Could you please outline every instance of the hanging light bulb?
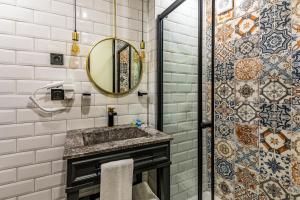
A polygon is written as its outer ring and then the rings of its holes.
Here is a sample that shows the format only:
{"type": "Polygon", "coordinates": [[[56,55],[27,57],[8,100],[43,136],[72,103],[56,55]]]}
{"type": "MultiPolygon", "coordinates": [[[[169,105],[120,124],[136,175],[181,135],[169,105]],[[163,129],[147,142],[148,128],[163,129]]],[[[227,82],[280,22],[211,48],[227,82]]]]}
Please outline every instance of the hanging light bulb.
{"type": "Polygon", "coordinates": [[[145,47],[145,42],[142,40],[140,44],[140,48],[141,50],[140,55],[141,59],[145,59],[145,49],[144,51],[145,47]]]}
{"type": "Polygon", "coordinates": [[[79,68],[81,64],[81,60],[80,57],[76,56],[71,56],[69,62],[69,68],[71,69],[75,69],[79,68]]]}
{"type": "Polygon", "coordinates": [[[79,68],[80,64],[80,57],[78,57],[78,56],[80,52],[80,47],[78,42],[79,40],[79,33],[77,31],[77,12],[76,8],[77,4],[76,5],[76,0],[74,0],[74,14],[75,12],[74,21],[74,32],[72,34],[72,41],[71,54],[72,56],[70,57],[69,68],[74,69],[79,68]]]}
{"type": "Polygon", "coordinates": [[[72,39],[73,41],[71,51],[71,55],[74,56],[78,56],[80,52],[80,48],[78,43],[79,39],[79,33],[75,30],[72,34],[72,39]]]}

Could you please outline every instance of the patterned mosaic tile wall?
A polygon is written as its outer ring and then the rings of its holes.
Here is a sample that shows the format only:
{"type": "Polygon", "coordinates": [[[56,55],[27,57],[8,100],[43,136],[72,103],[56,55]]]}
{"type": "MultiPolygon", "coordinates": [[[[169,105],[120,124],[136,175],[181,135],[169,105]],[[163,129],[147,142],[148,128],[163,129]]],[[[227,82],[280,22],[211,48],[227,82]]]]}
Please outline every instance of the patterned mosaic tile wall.
{"type": "Polygon", "coordinates": [[[233,9],[217,16],[215,66],[215,79],[216,83],[215,96],[215,118],[216,128],[215,132],[216,138],[215,142],[216,154],[215,162],[216,178],[216,186],[217,195],[222,199],[259,200],[300,199],[300,54],[300,0],[235,0],[233,9]]]}

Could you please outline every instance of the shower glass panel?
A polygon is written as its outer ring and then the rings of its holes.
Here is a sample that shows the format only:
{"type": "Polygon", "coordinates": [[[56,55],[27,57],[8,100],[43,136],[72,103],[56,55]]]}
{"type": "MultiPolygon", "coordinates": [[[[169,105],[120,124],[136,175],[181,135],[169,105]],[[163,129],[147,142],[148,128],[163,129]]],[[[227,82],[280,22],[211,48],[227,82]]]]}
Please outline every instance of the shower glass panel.
{"type": "Polygon", "coordinates": [[[172,161],[171,172],[171,200],[175,199],[188,200],[198,199],[198,108],[198,0],[186,0],[163,19],[163,73],[163,131],[175,137],[171,149],[171,157],[172,161]]]}
{"type": "Polygon", "coordinates": [[[184,200],[211,199],[211,186],[213,173],[211,171],[211,151],[212,147],[211,136],[211,72],[211,66],[212,52],[211,43],[212,27],[211,20],[212,8],[210,0],[203,1],[195,0],[176,0],[158,16],[158,29],[158,125],[159,129],[173,136],[174,138],[171,148],[171,155],[172,163],[170,176],[171,182],[171,200],[179,199],[184,200]]]}

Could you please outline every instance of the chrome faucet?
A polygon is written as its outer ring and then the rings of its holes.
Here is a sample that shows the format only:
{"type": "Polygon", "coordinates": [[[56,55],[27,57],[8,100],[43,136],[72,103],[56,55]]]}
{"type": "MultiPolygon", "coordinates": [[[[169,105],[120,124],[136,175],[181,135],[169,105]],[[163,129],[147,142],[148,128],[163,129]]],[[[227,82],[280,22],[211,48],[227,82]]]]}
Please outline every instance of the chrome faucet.
{"type": "Polygon", "coordinates": [[[114,126],[114,116],[117,115],[117,112],[114,111],[115,108],[111,107],[108,107],[108,127],[110,127],[114,126]]]}

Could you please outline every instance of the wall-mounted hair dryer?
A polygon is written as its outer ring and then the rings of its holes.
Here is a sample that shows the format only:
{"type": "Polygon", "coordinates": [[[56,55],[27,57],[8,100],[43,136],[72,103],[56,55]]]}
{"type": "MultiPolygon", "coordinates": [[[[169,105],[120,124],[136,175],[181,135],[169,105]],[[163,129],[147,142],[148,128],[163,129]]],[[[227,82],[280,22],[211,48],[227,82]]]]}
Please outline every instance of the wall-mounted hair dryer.
{"type": "Polygon", "coordinates": [[[46,85],[41,87],[34,91],[33,95],[28,98],[35,104],[33,105],[35,105],[40,109],[45,112],[53,112],[62,111],[66,109],[66,107],[50,108],[43,107],[37,100],[35,97],[35,96],[39,90],[46,89],[61,88],[64,92],[64,96],[67,98],[62,98],[69,100],[74,98],[74,86],[72,85],[66,85],[65,86],[64,81],[58,81],[60,82],[55,82],[47,84],[46,85]],[[63,87],[66,86],[66,88],[63,87]]]}

